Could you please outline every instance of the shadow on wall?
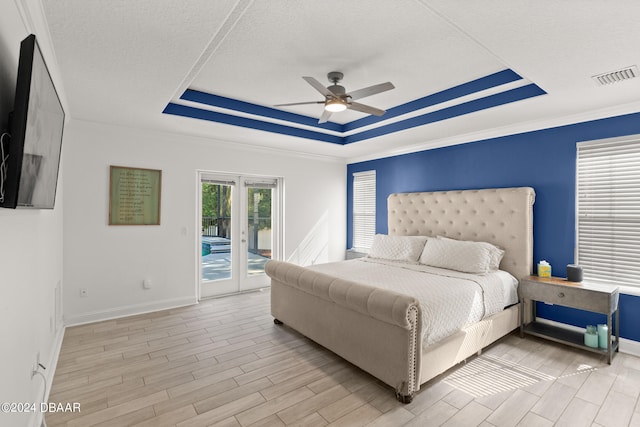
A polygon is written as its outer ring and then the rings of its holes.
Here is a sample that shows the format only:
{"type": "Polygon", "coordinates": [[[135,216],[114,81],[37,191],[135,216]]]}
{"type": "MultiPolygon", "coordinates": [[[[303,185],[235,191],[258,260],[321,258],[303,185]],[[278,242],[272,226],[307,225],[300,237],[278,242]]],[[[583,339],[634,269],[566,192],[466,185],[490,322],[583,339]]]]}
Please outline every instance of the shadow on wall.
{"type": "Polygon", "coordinates": [[[326,210],[321,217],[311,229],[294,251],[287,261],[298,265],[304,266],[328,262],[328,237],[329,233],[328,214],[326,210]]]}
{"type": "MultiPolygon", "coordinates": [[[[8,115],[13,109],[13,105],[15,93],[15,83],[18,61],[16,57],[15,61],[7,60],[0,61],[0,131],[4,131],[7,127],[8,121],[8,115]]],[[[0,58],[6,59],[8,58],[12,58],[12,54],[6,41],[4,38],[0,38],[0,58]]]]}

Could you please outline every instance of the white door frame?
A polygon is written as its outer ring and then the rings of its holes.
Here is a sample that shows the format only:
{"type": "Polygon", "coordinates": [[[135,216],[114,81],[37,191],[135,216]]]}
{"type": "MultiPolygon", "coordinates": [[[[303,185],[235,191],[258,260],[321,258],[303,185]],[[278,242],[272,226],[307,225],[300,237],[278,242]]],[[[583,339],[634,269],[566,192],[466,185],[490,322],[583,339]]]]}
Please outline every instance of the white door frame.
{"type": "Polygon", "coordinates": [[[231,189],[231,248],[230,252],[231,268],[231,278],[212,281],[203,281],[201,254],[197,258],[196,266],[197,274],[197,291],[198,299],[249,291],[269,286],[268,277],[264,274],[247,276],[248,261],[247,238],[247,227],[248,209],[246,183],[264,182],[268,181],[274,183],[272,198],[272,259],[282,259],[284,236],[283,223],[284,215],[284,183],[282,178],[278,177],[261,176],[207,171],[199,170],[197,174],[197,189],[196,238],[199,255],[202,247],[202,234],[201,230],[202,218],[202,181],[208,179],[232,184],[231,189]]]}

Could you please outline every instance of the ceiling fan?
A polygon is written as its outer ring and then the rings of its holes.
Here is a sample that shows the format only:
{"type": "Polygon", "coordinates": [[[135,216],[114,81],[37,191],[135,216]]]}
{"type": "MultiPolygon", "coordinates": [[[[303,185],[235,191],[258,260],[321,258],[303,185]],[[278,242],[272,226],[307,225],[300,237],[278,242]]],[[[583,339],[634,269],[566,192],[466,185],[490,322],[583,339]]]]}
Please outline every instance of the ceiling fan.
{"type": "Polygon", "coordinates": [[[335,71],[331,71],[327,76],[332,85],[325,87],[315,78],[306,76],[302,78],[307,82],[325,97],[325,101],[316,101],[280,104],[274,106],[287,106],[311,104],[324,104],[324,110],[318,122],[319,123],[327,122],[332,113],[350,109],[372,115],[381,116],[386,112],[383,110],[353,101],[362,98],[390,90],[396,87],[390,82],[383,83],[371,86],[347,93],[345,88],[337,83],[343,79],[343,73],[335,71]]]}

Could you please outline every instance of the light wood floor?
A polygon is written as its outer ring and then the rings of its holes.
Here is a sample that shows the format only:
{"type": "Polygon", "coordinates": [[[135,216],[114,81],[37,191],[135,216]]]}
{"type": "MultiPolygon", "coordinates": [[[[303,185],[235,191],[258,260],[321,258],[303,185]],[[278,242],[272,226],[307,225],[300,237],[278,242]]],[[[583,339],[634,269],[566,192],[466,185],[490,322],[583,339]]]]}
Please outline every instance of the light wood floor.
{"type": "Polygon", "coordinates": [[[544,426],[557,425],[586,426],[640,426],[640,359],[619,353],[610,367],[600,356],[528,337],[508,336],[474,358],[425,385],[410,405],[397,403],[391,389],[348,363],[284,326],[275,326],[269,313],[269,295],[266,291],[205,301],[199,305],[70,328],[66,330],[49,402],[80,403],[81,413],[51,413],[45,418],[49,426],[280,426],[287,425],[310,426],[475,426],[544,426]]]}

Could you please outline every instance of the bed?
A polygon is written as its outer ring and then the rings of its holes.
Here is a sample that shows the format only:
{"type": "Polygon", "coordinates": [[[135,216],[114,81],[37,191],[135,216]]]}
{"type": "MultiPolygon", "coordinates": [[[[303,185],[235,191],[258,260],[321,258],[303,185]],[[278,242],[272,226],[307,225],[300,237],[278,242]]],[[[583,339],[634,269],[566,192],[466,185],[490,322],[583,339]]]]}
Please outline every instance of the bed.
{"type": "MultiPolygon", "coordinates": [[[[491,274],[453,271],[438,265],[422,265],[423,257],[435,253],[426,249],[442,246],[445,251],[436,257],[446,264],[454,258],[441,255],[456,245],[479,242],[485,242],[504,251],[498,267],[515,281],[532,273],[533,262],[532,216],[535,194],[531,187],[392,194],[388,199],[388,240],[400,239],[404,242],[424,238],[423,252],[415,263],[373,257],[306,267],[275,260],[267,262],[266,272],[271,279],[271,312],[277,325],[284,323],[394,388],[399,401],[408,403],[423,384],[517,328],[520,322],[519,305],[497,300],[477,302],[479,294],[482,299],[489,288],[483,284],[491,274]],[[430,277],[431,286],[450,288],[454,276],[469,282],[475,293],[470,296],[454,298],[446,303],[437,296],[417,296],[404,288],[424,277],[430,277]],[[445,319],[445,326],[458,315],[450,315],[447,310],[460,304],[456,298],[471,299],[467,311],[475,311],[473,316],[456,320],[460,324],[447,331],[431,331],[435,319],[445,319]],[[444,306],[445,312],[432,313],[433,306],[444,306]],[[436,300],[436,304],[428,305],[429,298],[436,300]]],[[[503,288],[506,297],[508,280],[503,274],[503,288]]]]}

